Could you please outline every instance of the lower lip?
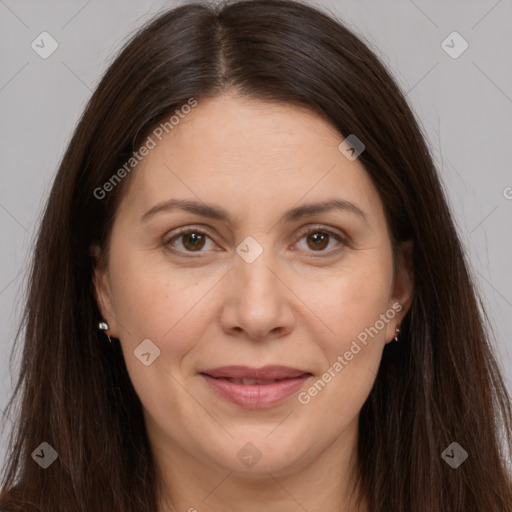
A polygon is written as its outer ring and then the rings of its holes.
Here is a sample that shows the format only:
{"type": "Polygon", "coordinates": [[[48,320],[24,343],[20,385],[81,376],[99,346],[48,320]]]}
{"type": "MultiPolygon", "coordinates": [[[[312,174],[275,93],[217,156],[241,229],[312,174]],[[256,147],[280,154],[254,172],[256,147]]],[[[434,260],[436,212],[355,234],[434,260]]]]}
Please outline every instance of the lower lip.
{"type": "Polygon", "coordinates": [[[300,390],[303,384],[311,375],[307,374],[296,378],[285,379],[271,384],[259,385],[249,385],[237,384],[224,379],[215,378],[205,374],[201,374],[212,387],[222,396],[228,400],[242,407],[256,409],[272,407],[300,390]]]}

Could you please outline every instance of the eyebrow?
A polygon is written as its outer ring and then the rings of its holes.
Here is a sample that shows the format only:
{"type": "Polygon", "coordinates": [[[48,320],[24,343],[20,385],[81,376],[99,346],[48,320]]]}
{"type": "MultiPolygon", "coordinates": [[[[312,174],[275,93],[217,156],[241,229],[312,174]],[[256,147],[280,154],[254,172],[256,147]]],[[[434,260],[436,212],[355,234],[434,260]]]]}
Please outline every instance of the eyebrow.
{"type": "MultiPolygon", "coordinates": [[[[172,199],[156,205],[142,215],[141,221],[146,222],[159,213],[180,210],[186,211],[201,216],[221,221],[228,222],[232,220],[230,214],[219,206],[211,205],[193,200],[172,199]]],[[[309,203],[288,210],[277,223],[285,222],[289,223],[314,214],[327,212],[335,210],[349,212],[358,216],[368,224],[368,220],[366,214],[356,205],[349,201],[342,199],[331,199],[326,201],[309,203]]]]}

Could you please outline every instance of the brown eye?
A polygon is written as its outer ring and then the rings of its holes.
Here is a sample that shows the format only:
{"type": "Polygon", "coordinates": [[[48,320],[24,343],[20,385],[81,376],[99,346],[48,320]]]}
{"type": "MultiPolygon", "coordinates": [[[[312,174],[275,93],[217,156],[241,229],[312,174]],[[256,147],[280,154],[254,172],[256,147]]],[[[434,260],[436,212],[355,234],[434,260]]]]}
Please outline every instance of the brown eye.
{"type": "Polygon", "coordinates": [[[172,249],[178,252],[187,253],[197,252],[196,253],[206,252],[207,249],[212,248],[214,244],[210,237],[205,233],[196,229],[189,229],[180,231],[166,241],[166,245],[170,245],[172,249]],[[208,247],[208,241],[210,241],[210,247],[208,247]]]}
{"type": "Polygon", "coordinates": [[[330,230],[319,227],[314,227],[302,232],[298,244],[300,249],[310,252],[322,253],[320,255],[333,255],[337,253],[345,246],[349,245],[345,237],[338,233],[330,230]],[[304,238],[306,242],[305,247],[300,247],[300,244],[304,238]]]}
{"type": "Polygon", "coordinates": [[[188,250],[193,251],[200,250],[204,247],[205,241],[205,235],[196,232],[192,232],[187,234],[181,235],[183,242],[183,246],[188,250]]]}
{"type": "Polygon", "coordinates": [[[307,239],[308,247],[314,250],[323,250],[328,244],[330,235],[326,233],[322,232],[315,232],[307,235],[307,239]]]}

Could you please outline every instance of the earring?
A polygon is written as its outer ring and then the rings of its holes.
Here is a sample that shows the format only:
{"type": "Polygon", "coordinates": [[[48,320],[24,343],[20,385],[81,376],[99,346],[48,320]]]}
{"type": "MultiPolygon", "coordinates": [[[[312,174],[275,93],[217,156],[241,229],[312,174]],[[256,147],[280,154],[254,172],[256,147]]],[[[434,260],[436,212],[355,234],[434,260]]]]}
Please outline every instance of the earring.
{"type": "Polygon", "coordinates": [[[98,324],[98,329],[103,331],[104,333],[107,337],[110,343],[112,343],[112,341],[108,333],[109,326],[107,322],[105,321],[100,321],[98,324]]]}
{"type": "Polygon", "coordinates": [[[396,334],[394,338],[394,341],[397,342],[398,342],[398,336],[400,332],[400,328],[398,326],[396,329],[396,334]]]}

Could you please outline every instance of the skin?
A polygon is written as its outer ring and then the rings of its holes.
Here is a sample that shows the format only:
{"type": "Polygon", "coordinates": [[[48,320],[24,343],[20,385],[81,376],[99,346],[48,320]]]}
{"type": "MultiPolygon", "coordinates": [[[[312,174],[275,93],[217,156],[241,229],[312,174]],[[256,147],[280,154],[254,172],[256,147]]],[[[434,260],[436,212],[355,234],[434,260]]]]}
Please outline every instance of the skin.
{"type": "MultiPolygon", "coordinates": [[[[160,511],[246,511],[357,511],[351,498],[359,413],[374,383],[385,344],[392,341],[412,299],[413,287],[408,265],[401,263],[393,276],[392,246],[380,196],[360,161],[347,159],[337,148],[343,138],[332,125],[311,111],[294,106],[243,99],[229,93],[200,103],[147,155],[130,177],[112,229],[108,255],[95,269],[94,280],[98,303],[114,337],[119,338],[131,380],[142,402],[149,438],[161,477],[160,511]],[[213,391],[197,370],[237,364],[259,367],[272,363],[289,366],[313,373],[300,391],[308,390],[349,348],[359,334],[374,323],[397,302],[403,307],[320,392],[304,405],[294,395],[268,409],[247,409],[228,402],[213,391]],[[226,222],[179,210],[161,212],[142,222],[141,217],[152,207],[173,198],[194,200],[223,207],[232,218],[226,222]],[[365,213],[366,221],[352,212],[335,210],[311,215],[292,222],[277,222],[286,211],[302,204],[336,198],[351,201],[365,213]],[[248,235],[254,238],[264,251],[253,263],[247,263],[235,250],[248,235]],[[149,339],[162,351],[148,367],[133,354],[143,339],[149,339]],[[262,453],[259,461],[250,468],[241,463],[236,453],[250,442],[262,453]],[[182,225],[206,232],[204,242],[198,244],[189,236],[171,237],[182,225]],[[347,246],[330,235],[328,245],[317,240],[326,228],[349,238],[347,246]]],[[[410,256],[410,244],[398,247],[406,262],[410,256]]]]}

